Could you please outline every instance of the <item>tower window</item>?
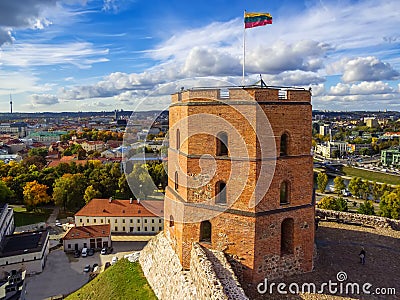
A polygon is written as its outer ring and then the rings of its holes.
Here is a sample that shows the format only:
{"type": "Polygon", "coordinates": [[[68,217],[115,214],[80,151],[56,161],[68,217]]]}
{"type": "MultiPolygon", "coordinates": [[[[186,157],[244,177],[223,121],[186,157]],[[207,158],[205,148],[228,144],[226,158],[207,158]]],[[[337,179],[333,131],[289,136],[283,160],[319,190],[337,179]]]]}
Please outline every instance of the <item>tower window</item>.
{"type": "Polygon", "coordinates": [[[289,204],[289,183],[285,181],[281,183],[280,190],[280,203],[281,205],[285,204],[289,204]]]}
{"type": "Polygon", "coordinates": [[[288,155],[288,144],[289,140],[288,135],[289,134],[285,133],[281,136],[280,143],[280,156],[284,156],[288,155]]]}
{"type": "Polygon", "coordinates": [[[174,186],[176,191],[177,190],[178,190],[179,185],[178,182],[178,173],[176,170],[175,174],[174,178],[175,176],[175,186],[174,186]]]}
{"type": "Polygon", "coordinates": [[[170,217],[169,226],[172,227],[174,226],[174,219],[172,215],[170,215],[170,217]]]}
{"type": "Polygon", "coordinates": [[[178,128],[176,131],[176,149],[179,150],[180,148],[180,131],[178,128]]]}
{"type": "Polygon", "coordinates": [[[294,242],[294,222],[292,218],[287,218],[282,222],[281,227],[281,255],[289,254],[293,254],[294,242]]]}
{"type": "Polygon", "coordinates": [[[227,203],[226,190],[226,183],[222,181],[217,181],[215,189],[216,199],[215,199],[217,204],[225,204],[227,203]]]}
{"type": "Polygon", "coordinates": [[[210,222],[208,221],[202,221],[200,225],[200,242],[206,242],[211,243],[211,231],[212,227],[210,222]]]}
{"type": "Polygon", "coordinates": [[[217,156],[224,156],[228,155],[228,137],[227,133],[223,132],[221,132],[217,134],[217,139],[216,137],[217,143],[217,156]]]}

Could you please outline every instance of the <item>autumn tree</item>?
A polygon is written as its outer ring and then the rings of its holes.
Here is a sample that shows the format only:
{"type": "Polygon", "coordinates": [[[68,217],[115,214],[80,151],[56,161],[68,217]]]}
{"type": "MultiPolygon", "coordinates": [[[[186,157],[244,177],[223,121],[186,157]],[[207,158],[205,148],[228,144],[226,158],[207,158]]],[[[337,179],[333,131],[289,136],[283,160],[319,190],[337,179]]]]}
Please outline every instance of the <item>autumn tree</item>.
{"type": "Polygon", "coordinates": [[[127,181],[133,192],[136,198],[143,199],[152,194],[156,187],[154,183],[145,166],[140,164],[135,164],[131,173],[127,177],[127,181]]]}
{"type": "Polygon", "coordinates": [[[9,202],[9,198],[12,196],[12,192],[8,186],[1,180],[0,181],[0,203],[9,202]]]}
{"type": "Polygon", "coordinates": [[[326,187],[328,183],[328,177],[326,173],[320,172],[317,177],[317,185],[320,192],[325,192],[326,187]]]}
{"type": "Polygon", "coordinates": [[[342,192],[346,187],[345,182],[344,184],[344,179],[342,177],[338,176],[334,178],[334,187],[335,191],[338,195],[342,193],[342,192]]]}
{"type": "Polygon", "coordinates": [[[40,204],[44,203],[48,203],[51,199],[47,192],[48,187],[45,185],[39,183],[35,180],[31,182],[27,182],[23,189],[23,192],[24,202],[27,208],[27,210],[36,210],[37,206],[40,204]]]}
{"type": "Polygon", "coordinates": [[[61,206],[65,209],[74,210],[80,209],[85,203],[83,199],[84,194],[86,189],[86,180],[83,174],[77,173],[79,174],[65,174],[61,177],[56,180],[54,184],[53,191],[53,198],[56,204],[61,206]]]}
{"type": "Polygon", "coordinates": [[[385,192],[381,199],[380,204],[379,202],[380,214],[381,216],[395,219],[399,219],[400,213],[400,188],[398,188],[394,191],[390,192],[385,192]]]}
{"type": "Polygon", "coordinates": [[[375,215],[375,213],[373,203],[371,200],[365,200],[364,203],[361,203],[359,209],[358,207],[357,213],[361,214],[370,215],[375,215]]]}
{"type": "Polygon", "coordinates": [[[93,185],[91,185],[87,187],[84,194],[84,199],[86,204],[90,202],[92,199],[96,198],[100,198],[102,196],[100,192],[93,187],[93,185]]]}

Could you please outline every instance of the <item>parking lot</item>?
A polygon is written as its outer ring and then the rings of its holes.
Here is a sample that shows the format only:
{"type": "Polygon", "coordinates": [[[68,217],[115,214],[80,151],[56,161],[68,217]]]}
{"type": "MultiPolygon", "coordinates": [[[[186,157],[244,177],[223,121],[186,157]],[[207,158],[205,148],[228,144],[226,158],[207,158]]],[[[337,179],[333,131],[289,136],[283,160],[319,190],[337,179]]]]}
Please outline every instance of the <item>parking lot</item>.
{"type": "Polygon", "coordinates": [[[112,257],[116,256],[120,259],[126,254],[141,250],[146,244],[146,242],[113,242],[113,253],[105,255],[101,255],[97,251],[93,256],[74,258],[73,254],[65,254],[62,249],[52,251],[48,256],[45,268],[43,272],[39,274],[31,276],[26,279],[26,298],[32,300],[41,300],[45,298],[61,294],[66,295],[78,289],[85,284],[86,284],[89,278],[89,274],[83,271],[84,267],[89,263],[92,267],[96,262],[100,267],[102,271],[106,262],[111,262],[112,257]]]}

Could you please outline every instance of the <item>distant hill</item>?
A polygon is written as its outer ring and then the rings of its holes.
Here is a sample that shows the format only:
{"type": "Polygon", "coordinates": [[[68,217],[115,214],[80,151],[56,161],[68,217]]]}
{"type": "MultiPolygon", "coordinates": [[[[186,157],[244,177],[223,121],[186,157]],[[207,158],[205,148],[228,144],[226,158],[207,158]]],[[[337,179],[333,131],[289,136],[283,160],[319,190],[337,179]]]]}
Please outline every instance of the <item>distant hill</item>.
{"type": "Polygon", "coordinates": [[[71,300],[98,300],[111,299],[116,300],[137,299],[144,300],[148,299],[152,300],[156,300],[157,298],[145,278],[140,265],[138,262],[134,263],[129,262],[127,259],[121,259],[113,266],[111,266],[95,278],[80,289],[64,299],[71,300]]]}

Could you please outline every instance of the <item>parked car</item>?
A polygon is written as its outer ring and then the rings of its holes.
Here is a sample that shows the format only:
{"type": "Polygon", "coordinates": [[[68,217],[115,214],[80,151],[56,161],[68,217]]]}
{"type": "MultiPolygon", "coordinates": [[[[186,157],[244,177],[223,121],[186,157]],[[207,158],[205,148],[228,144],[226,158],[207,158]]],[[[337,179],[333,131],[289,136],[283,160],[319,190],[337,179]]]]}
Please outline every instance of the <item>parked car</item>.
{"type": "Polygon", "coordinates": [[[88,254],[88,249],[87,248],[83,248],[81,253],[82,257],[86,257],[88,254]]]}
{"type": "Polygon", "coordinates": [[[101,251],[101,255],[106,255],[107,253],[107,248],[102,248],[101,251]]]}
{"type": "Polygon", "coordinates": [[[106,262],[105,264],[105,268],[103,269],[108,269],[106,268],[110,267],[111,263],[110,265],[110,262],[106,262]]]}
{"type": "Polygon", "coordinates": [[[111,261],[111,265],[117,264],[115,263],[118,261],[118,257],[114,256],[111,261]]]}
{"type": "Polygon", "coordinates": [[[95,251],[93,251],[95,250],[91,248],[89,249],[88,250],[88,256],[93,256],[95,251]]]}
{"type": "Polygon", "coordinates": [[[56,220],[55,225],[59,227],[62,227],[62,223],[58,220],[56,220]]]}
{"type": "Polygon", "coordinates": [[[84,272],[87,272],[85,273],[90,272],[91,268],[91,266],[90,265],[86,265],[84,268],[84,272]]]}
{"type": "Polygon", "coordinates": [[[93,264],[92,268],[93,272],[94,272],[98,271],[99,267],[97,263],[93,264]]]}
{"type": "Polygon", "coordinates": [[[79,258],[81,253],[80,252],[79,250],[75,250],[74,255],[75,258],[79,258]]]}

